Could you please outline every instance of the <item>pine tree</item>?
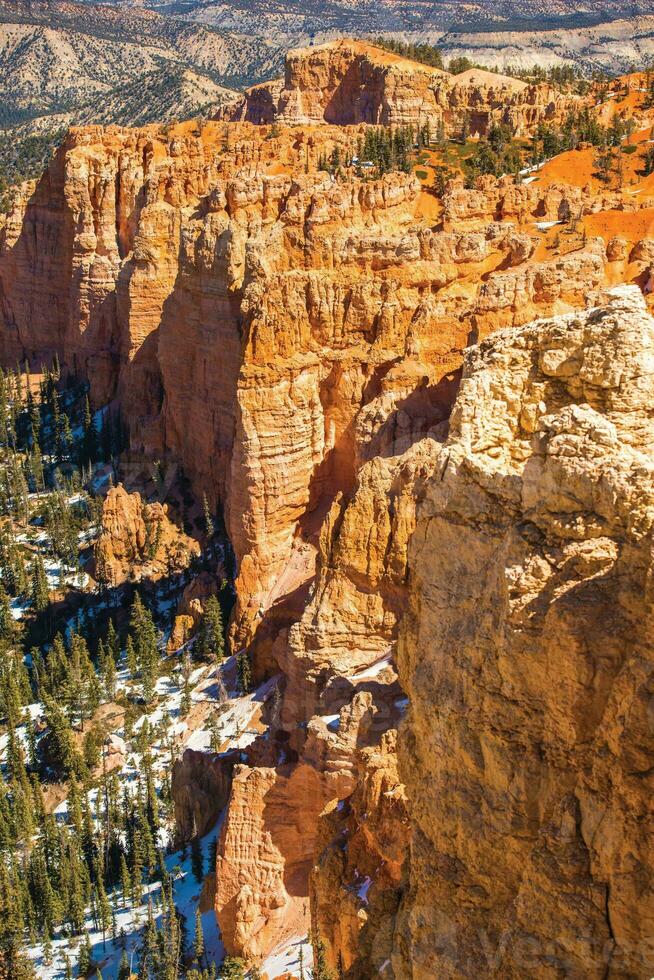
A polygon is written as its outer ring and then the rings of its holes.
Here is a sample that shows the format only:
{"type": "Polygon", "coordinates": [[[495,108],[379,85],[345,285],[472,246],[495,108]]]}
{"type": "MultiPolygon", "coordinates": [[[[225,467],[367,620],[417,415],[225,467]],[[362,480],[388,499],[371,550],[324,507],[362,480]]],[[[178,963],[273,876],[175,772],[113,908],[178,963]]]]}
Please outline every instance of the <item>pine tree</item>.
{"type": "Polygon", "coordinates": [[[116,665],[119,663],[121,650],[120,647],[120,639],[114,625],[113,619],[110,619],[108,624],[106,641],[106,645],[113,658],[116,665]]]}
{"type": "Polygon", "coordinates": [[[34,487],[38,492],[45,490],[45,476],[41,451],[39,444],[36,442],[32,453],[29,458],[29,467],[34,483],[34,487]]]}
{"type": "Polygon", "coordinates": [[[121,956],[117,977],[117,980],[129,980],[131,973],[130,962],[126,952],[124,949],[121,956]]]}
{"type": "Polygon", "coordinates": [[[223,962],[220,975],[222,980],[245,980],[245,965],[243,960],[239,957],[227,956],[223,962]]]}
{"type": "Polygon", "coordinates": [[[191,867],[193,875],[198,883],[202,882],[204,875],[204,860],[201,841],[199,837],[195,836],[191,842],[191,867]]]}
{"type": "Polygon", "coordinates": [[[104,740],[101,730],[95,725],[84,735],[83,748],[84,761],[91,772],[96,769],[100,764],[102,756],[102,747],[104,740]]]}
{"type": "Polygon", "coordinates": [[[200,911],[199,904],[196,909],[195,918],[195,928],[194,949],[195,957],[199,965],[202,965],[205,951],[205,947],[202,923],[202,917],[200,911]]]}
{"type": "Polygon", "coordinates": [[[217,597],[213,595],[207,599],[199,628],[195,646],[200,657],[221,660],[224,655],[224,631],[221,606],[217,597]]]}
{"type": "Polygon", "coordinates": [[[205,531],[208,541],[211,541],[215,533],[215,529],[210,510],[206,492],[203,497],[203,508],[205,531]]]}
{"type": "Polygon", "coordinates": [[[96,461],[98,452],[98,433],[91,412],[88,394],[85,400],[85,404],[83,424],[83,434],[81,452],[80,454],[82,463],[88,465],[96,461]]]}
{"type": "Polygon", "coordinates": [[[192,702],[190,683],[189,685],[188,674],[183,679],[183,683],[180,704],[180,713],[181,717],[186,717],[190,710],[192,702]]]}
{"type": "Polygon", "coordinates": [[[222,726],[218,717],[217,714],[212,714],[209,722],[210,740],[210,748],[213,753],[218,753],[223,740],[222,735],[222,726]]]}
{"type": "Polygon", "coordinates": [[[49,605],[49,592],[47,576],[44,564],[41,555],[37,554],[34,559],[32,566],[32,574],[31,597],[33,606],[36,612],[40,613],[47,609],[49,605]]]}
{"type": "Polygon", "coordinates": [[[82,758],[75,744],[70,723],[63,710],[51,700],[44,700],[44,707],[49,729],[49,737],[52,747],[52,755],[55,762],[67,774],[73,773],[79,776],[84,776],[86,768],[82,758]]]}
{"type": "Polygon", "coordinates": [[[159,655],[157,633],[151,613],[143,604],[137,592],[133,601],[130,619],[130,634],[133,640],[136,665],[141,678],[143,697],[147,704],[151,703],[154,698],[156,681],[159,663],[159,655]]]}
{"type": "Polygon", "coordinates": [[[78,973],[80,977],[86,977],[89,973],[91,969],[92,959],[92,953],[88,933],[86,933],[80,948],[78,963],[78,973]]]}
{"type": "Polygon", "coordinates": [[[131,678],[134,679],[138,676],[138,667],[135,647],[131,635],[128,635],[126,643],[126,658],[128,670],[131,678]]]}
{"type": "Polygon", "coordinates": [[[324,941],[317,933],[312,936],[312,942],[314,963],[312,974],[313,980],[333,980],[333,975],[327,966],[326,955],[326,950],[324,941]]]}
{"type": "Polygon", "coordinates": [[[5,589],[4,584],[0,581],[0,638],[11,644],[15,633],[15,622],[11,612],[10,600],[5,589]]]}
{"type": "Polygon", "coordinates": [[[81,838],[83,822],[81,805],[79,789],[79,785],[76,778],[73,776],[70,781],[69,787],[68,804],[68,823],[74,830],[77,837],[81,838]]]}
{"type": "Polygon", "coordinates": [[[104,659],[103,670],[103,683],[105,695],[108,701],[113,701],[116,693],[117,674],[115,661],[113,655],[109,652],[107,652],[104,659]]]}
{"type": "Polygon", "coordinates": [[[50,936],[46,933],[43,943],[42,948],[42,955],[44,963],[47,966],[51,965],[53,956],[52,955],[52,944],[50,936]]]}
{"type": "Polygon", "coordinates": [[[30,777],[32,793],[33,807],[34,816],[38,826],[42,824],[45,814],[45,802],[43,792],[40,781],[37,774],[33,772],[30,777]]]}
{"type": "Polygon", "coordinates": [[[106,933],[112,921],[112,911],[101,875],[99,875],[97,881],[97,902],[99,917],[103,939],[103,946],[106,946],[106,933]]]}
{"type": "Polygon", "coordinates": [[[252,684],[252,677],[249,657],[246,651],[241,651],[237,657],[237,679],[239,692],[244,695],[250,692],[252,684]]]}
{"type": "Polygon", "coordinates": [[[123,902],[124,907],[128,904],[132,890],[132,885],[128,868],[124,853],[121,851],[120,862],[120,884],[123,902]]]}
{"type": "Polygon", "coordinates": [[[158,938],[151,899],[148,903],[147,921],[142,944],[139,975],[145,978],[149,977],[154,971],[157,958],[158,944],[158,938]]]}
{"type": "Polygon", "coordinates": [[[131,876],[131,899],[134,904],[140,904],[142,897],[143,889],[142,885],[143,871],[143,857],[140,834],[136,828],[134,834],[131,876]]]}

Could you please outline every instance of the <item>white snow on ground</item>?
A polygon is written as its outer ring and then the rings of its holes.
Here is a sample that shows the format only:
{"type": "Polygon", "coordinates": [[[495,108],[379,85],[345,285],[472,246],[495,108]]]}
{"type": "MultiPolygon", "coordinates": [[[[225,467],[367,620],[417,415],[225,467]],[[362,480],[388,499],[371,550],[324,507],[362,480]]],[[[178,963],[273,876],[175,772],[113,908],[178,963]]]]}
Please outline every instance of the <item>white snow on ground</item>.
{"type": "Polygon", "coordinates": [[[305,979],[307,978],[313,961],[313,953],[311,945],[307,941],[308,936],[296,936],[274,949],[260,966],[261,975],[266,973],[271,979],[288,972],[292,977],[299,977],[299,959],[300,947],[303,952],[303,963],[305,979]]]}
{"type": "Polygon", "coordinates": [[[545,163],[549,162],[549,160],[544,160],[539,163],[522,169],[519,172],[520,176],[524,176],[532,174],[538,171],[543,167],[545,163]]]}
{"type": "Polygon", "coordinates": [[[13,618],[18,621],[23,617],[30,606],[30,603],[26,601],[22,603],[19,598],[15,598],[10,601],[10,610],[13,618]]]}
{"type": "MultiPolygon", "coordinates": [[[[161,912],[157,905],[161,884],[155,882],[144,886],[144,901],[137,909],[123,908],[119,890],[110,896],[116,916],[116,939],[108,934],[105,938],[95,929],[89,915],[87,922],[94,958],[99,962],[104,980],[115,980],[122,953],[120,934],[124,931],[125,948],[136,966],[142,927],[146,922],[148,897],[152,898],[156,917],[161,912]]],[[[279,679],[277,674],[247,696],[230,698],[220,716],[222,738],[228,749],[243,748],[260,733],[248,728],[256,711],[272,693],[279,679]]],[[[182,678],[176,670],[174,676],[166,675],[158,679],[156,689],[162,701],[154,710],[141,716],[132,727],[135,734],[147,721],[152,732],[164,718],[168,721],[167,736],[186,733],[188,723],[179,717],[182,678]]],[[[184,861],[181,850],[165,858],[166,867],[171,873],[178,865],[181,870],[174,878],[175,903],[186,918],[189,950],[193,947],[195,913],[202,886],[193,876],[191,868],[191,850],[189,845],[184,861]]],[[[69,955],[74,975],[82,937],[58,936],[52,943],[53,961],[48,965],[44,963],[42,947],[38,945],[29,950],[39,977],[45,980],[61,980],[65,974],[64,953],[69,955]]],[[[218,705],[216,698],[220,676],[225,673],[233,674],[235,664],[232,656],[216,667],[200,666],[192,672],[191,679],[199,682],[192,693],[194,702],[206,701],[218,705]]],[[[126,757],[121,772],[121,784],[131,793],[135,792],[142,761],[140,754],[130,750],[124,739],[124,730],[120,729],[110,737],[125,750],[126,757]]],[[[214,913],[210,911],[201,915],[208,963],[220,963],[225,954],[214,913]]],[[[156,737],[150,748],[157,789],[161,787],[161,778],[170,768],[170,749],[156,737]]],[[[208,730],[200,727],[181,740],[180,753],[187,747],[205,751],[209,749],[210,735],[208,730]]],[[[270,976],[294,969],[300,942],[299,937],[277,953],[282,966],[270,976]]],[[[220,827],[220,821],[202,840],[205,872],[209,869],[209,853],[220,827]]],[[[118,673],[117,688],[124,690],[128,683],[128,672],[122,668],[118,673]]],[[[65,800],[53,811],[58,820],[65,820],[68,808],[65,800]]],[[[311,946],[304,946],[304,963],[307,968],[311,962],[311,946]]],[[[35,705],[30,708],[35,717],[43,706],[35,705]]],[[[168,835],[165,831],[160,843],[164,848],[168,842],[168,835]]],[[[92,803],[98,791],[94,790],[89,796],[92,803]]],[[[18,731],[24,733],[24,725],[18,731]]]]}
{"type": "MultiPolygon", "coordinates": [[[[23,723],[16,727],[15,732],[25,754],[27,754],[28,748],[26,725],[23,723]]],[[[26,706],[24,710],[34,721],[42,715],[44,710],[41,702],[36,702],[33,704],[26,706]]],[[[0,762],[5,761],[5,754],[8,743],[8,734],[5,733],[0,736],[0,762]]]]}
{"type": "Polygon", "coordinates": [[[192,733],[185,743],[185,747],[191,749],[198,751],[209,751],[210,747],[210,732],[204,729],[200,729],[192,733]]]}
{"type": "Polygon", "coordinates": [[[367,895],[372,882],[372,877],[366,876],[360,881],[356,883],[356,891],[359,898],[366,904],[368,903],[367,895]]]}
{"type": "Polygon", "coordinates": [[[535,226],[537,229],[542,231],[547,230],[555,226],[564,223],[560,221],[545,221],[543,222],[536,222],[535,226]]]}
{"type": "Polygon", "coordinates": [[[348,676],[348,680],[356,682],[376,677],[383,669],[391,664],[391,654],[390,652],[368,667],[354,674],[348,676]]]}
{"type": "Polygon", "coordinates": [[[48,581],[48,586],[51,591],[60,588],[63,582],[67,585],[82,589],[88,585],[90,580],[88,575],[84,572],[80,570],[72,570],[67,566],[63,565],[59,560],[44,558],[44,564],[48,581]]]}
{"type": "MultiPolygon", "coordinates": [[[[148,907],[148,897],[152,899],[155,918],[160,924],[161,910],[158,905],[161,888],[158,881],[144,887],[144,901],[137,909],[123,908],[119,890],[109,900],[117,899],[113,904],[116,918],[116,939],[108,933],[103,941],[102,932],[94,929],[90,916],[86,921],[94,959],[100,965],[104,980],[116,980],[122,952],[120,934],[124,930],[127,955],[137,964],[137,951],[141,936],[140,930],[146,922],[148,907]]],[[[174,892],[176,905],[186,919],[188,948],[193,949],[195,913],[202,887],[192,874],[190,846],[183,861],[181,850],[166,857],[165,862],[167,870],[171,873],[177,868],[174,877],[174,892]]],[[[29,953],[35,964],[38,977],[44,980],[60,980],[64,975],[64,954],[68,954],[72,966],[75,967],[82,937],[57,937],[52,944],[53,961],[49,966],[43,962],[43,951],[40,945],[32,948],[29,953]]],[[[209,911],[202,916],[203,931],[208,962],[219,963],[225,955],[213,911],[209,911]]],[[[219,823],[201,840],[205,874],[208,867],[210,851],[219,829],[219,823]]]]}
{"type": "Polygon", "coordinates": [[[16,537],[16,542],[24,544],[32,544],[42,546],[47,546],[49,542],[48,534],[43,530],[37,531],[31,527],[30,527],[29,531],[17,534],[16,537]]]}

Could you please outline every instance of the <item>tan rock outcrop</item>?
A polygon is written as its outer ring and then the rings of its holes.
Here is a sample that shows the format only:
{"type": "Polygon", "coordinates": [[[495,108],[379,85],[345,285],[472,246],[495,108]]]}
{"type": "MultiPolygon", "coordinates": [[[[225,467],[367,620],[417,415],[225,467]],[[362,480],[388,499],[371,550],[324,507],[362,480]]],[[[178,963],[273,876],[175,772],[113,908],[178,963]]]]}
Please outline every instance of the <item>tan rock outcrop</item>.
{"type": "Polygon", "coordinates": [[[197,836],[203,836],[213,827],[229,798],[233,768],[237,760],[237,753],[224,753],[219,756],[186,748],[181,758],[175,761],[171,775],[171,791],[175,814],[176,841],[180,846],[197,836]]]}
{"type": "MultiPolygon", "coordinates": [[[[319,820],[325,806],[347,799],[361,864],[369,868],[397,832],[381,798],[383,821],[368,838],[357,792],[373,770],[383,733],[397,726],[405,706],[394,663],[398,624],[407,604],[407,554],[422,486],[434,471],[457,387],[464,348],[497,330],[595,303],[608,277],[622,275],[624,260],[608,262],[603,243],[592,236],[558,256],[538,238],[535,221],[567,220],[584,194],[490,179],[469,190],[456,185],[446,194],[443,229],[420,208],[425,195],[413,174],[392,173],[373,179],[317,172],[317,159],[337,145],[350,152],[363,129],[321,124],[267,129],[243,123],[73,131],[30,198],[19,202],[0,232],[0,353],[12,364],[27,354],[37,365],[56,349],[65,370],[89,376],[96,403],[116,395],[130,428],[131,456],[182,466],[196,493],[223,502],[238,571],[233,648],[249,647],[257,680],[281,671],[278,696],[263,708],[270,738],[255,738],[237,772],[220,842],[216,905],[228,949],[257,960],[305,920],[311,867],[316,914],[322,916],[333,895],[353,884],[353,869],[347,860],[338,874],[315,854],[341,826],[336,815],[319,820]]],[[[332,964],[339,952],[362,977],[371,966],[387,925],[400,871],[393,866],[383,906],[348,903],[347,929],[323,919],[332,964]]],[[[133,568],[164,573],[164,559],[153,569],[142,502],[113,492],[99,551],[119,578],[133,568]]],[[[186,829],[202,825],[212,791],[193,795],[194,768],[180,781],[180,822],[186,829]]],[[[190,595],[172,645],[192,630],[197,612],[190,595]]],[[[319,108],[322,55],[317,56],[316,83],[305,103],[319,108]]],[[[644,243],[628,274],[644,275],[648,248],[644,243]]],[[[394,86],[406,68],[393,62],[394,86]]]]}
{"type": "Polygon", "coordinates": [[[498,334],[469,351],[448,438],[426,489],[410,550],[411,602],[400,643],[399,668],[411,705],[400,743],[400,776],[405,785],[412,828],[410,879],[393,960],[394,975],[405,978],[461,977],[648,976],[654,967],[654,904],[647,883],[654,867],[649,833],[652,730],[648,714],[652,696],[651,592],[654,503],[653,427],[654,323],[637,288],[620,287],[605,306],[498,334]]]}
{"type": "MultiPolygon", "coordinates": [[[[37,365],[56,352],[65,369],[89,376],[96,403],[117,392],[135,453],[180,463],[196,491],[222,500],[239,570],[234,636],[238,645],[248,642],[270,614],[287,625],[292,612],[280,599],[296,590],[294,619],[303,611],[300,590],[310,582],[317,529],[338,493],[350,494],[359,462],[419,433],[419,417],[447,418],[464,346],[493,329],[588,303],[603,275],[603,259],[593,244],[569,257],[533,265],[531,237],[508,223],[489,219],[500,185],[504,201],[523,192],[508,182],[482,184],[486,215],[471,227],[440,231],[416,216],[421,190],[413,175],[393,173],[372,181],[349,175],[337,180],[315,169],[324,147],[354,145],[361,131],[326,125],[268,133],[248,124],[209,124],[135,130],[91,128],[73,131],[29,199],[18,202],[0,235],[0,352],[8,364],[27,356],[37,365]]],[[[542,192],[527,204],[506,204],[506,214],[538,210],[542,192]]],[[[563,193],[553,189],[546,194],[547,208],[560,210],[563,193]]],[[[179,638],[191,628],[190,620],[179,623],[179,638]]]]}
{"type": "Polygon", "coordinates": [[[388,969],[393,948],[398,909],[403,890],[404,865],[409,843],[410,827],[404,791],[398,777],[394,729],[383,736],[379,747],[364,749],[357,758],[357,786],[348,800],[332,803],[321,816],[316,850],[317,860],[311,874],[312,928],[326,944],[331,967],[338,968],[340,963],[349,978],[363,978],[388,969]]]}
{"type": "Polygon", "coordinates": [[[207,572],[201,572],[192,579],[185,587],[178,603],[169,640],[167,646],[169,653],[177,650],[192,636],[201,620],[206,600],[209,596],[217,594],[219,584],[214,575],[207,572]]]}
{"type": "MultiPolygon", "coordinates": [[[[398,400],[407,407],[404,424],[397,424],[393,439],[381,440],[373,422],[380,417],[381,404],[362,411],[357,430],[388,453],[363,463],[350,499],[336,498],[320,534],[315,590],[298,623],[278,634],[269,654],[284,677],[282,701],[272,727],[276,754],[270,758],[270,745],[257,767],[256,752],[251,751],[252,766],[239,768],[223,826],[217,869],[217,913],[228,949],[257,961],[281,933],[291,935],[305,909],[311,867],[317,850],[336,827],[328,821],[319,833],[319,814],[329,803],[349,798],[365,771],[365,799],[379,799],[379,788],[393,773],[392,743],[386,740],[381,751],[374,748],[399,721],[405,705],[392,662],[399,620],[404,608],[407,547],[413,528],[418,485],[432,469],[439,448],[438,403],[398,400]]],[[[398,887],[400,857],[394,866],[380,873],[380,909],[387,906],[398,887]]],[[[329,905],[331,871],[323,886],[314,873],[314,893],[329,905]]],[[[371,939],[391,921],[388,909],[382,926],[375,911],[365,934],[371,939]]],[[[407,830],[390,826],[372,834],[378,848],[383,850],[382,835],[390,838],[407,830]]],[[[353,823],[363,819],[363,804],[353,804],[353,823]]],[[[359,830],[359,853],[364,854],[367,830],[359,830]]],[[[392,401],[386,399],[383,419],[388,419],[392,401]]],[[[254,640],[258,658],[261,640],[254,640]]],[[[337,934],[333,929],[328,937],[335,942],[337,934]]],[[[376,860],[372,844],[369,862],[376,860]]]]}
{"type": "Polygon", "coordinates": [[[226,106],[219,111],[219,118],[251,122],[258,125],[282,122],[289,124],[334,123],[341,125],[369,124],[391,126],[443,126],[447,135],[460,133],[465,118],[472,135],[484,135],[493,123],[507,123],[520,137],[529,134],[541,123],[561,120],[574,101],[547,85],[529,85],[517,79],[473,69],[458,76],[405,58],[364,42],[346,39],[291,51],[286,58],[284,79],[260,84],[248,90],[240,104],[226,106]]]}
{"type": "Polygon", "coordinates": [[[95,545],[94,554],[96,574],[100,581],[114,587],[129,579],[134,581],[143,578],[156,579],[168,574],[186,569],[194,555],[199,555],[200,549],[198,542],[188,536],[171,521],[167,513],[167,506],[157,502],[149,504],[143,501],[139,493],[129,493],[121,484],[109,490],[104,502],[100,535],[95,545]]]}

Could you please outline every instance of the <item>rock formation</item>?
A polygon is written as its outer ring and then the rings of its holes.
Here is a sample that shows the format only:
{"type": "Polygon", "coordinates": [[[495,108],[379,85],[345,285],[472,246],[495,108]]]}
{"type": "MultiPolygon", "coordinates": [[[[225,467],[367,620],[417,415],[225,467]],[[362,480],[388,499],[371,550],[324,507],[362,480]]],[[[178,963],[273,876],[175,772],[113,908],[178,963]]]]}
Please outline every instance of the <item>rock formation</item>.
{"type": "Polygon", "coordinates": [[[179,649],[193,634],[201,620],[206,600],[209,596],[217,594],[218,590],[218,583],[215,577],[207,572],[201,572],[192,579],[186,586],[178,603],[171,633],[167,646],[169,652],[173,652],[179,649]]]}
{"type": "Polygon", "coordinates": [[[171,775],[171,781],[178,844],[184,844],[196,836],[202,836],[212,828],[228,801],[231,788],[232,771],[236,760],[236,753],[224,754],[220,756],[186,749],[182,757],[175,761],[171,775]]]}
{"type": "Polygon", "coordinates": [[[368,124],[390,126],[443,126],[447,135],[459,135],[465,119],[471,135],[484,135],[493,123],[507,123],[520,137],[529,134],[541,123],[561,121],[572,104],[571,100],[546,84],[530,85],[517,79],[475,69],[456,75],[412,61],[367,43],[350,40],[339,40],[289,52],[286,58],[284,79],[257,84],[249,89],[240,103],[225,106],[219,113],[218,118],[252,122],[259,125],[280,122],[291,124],[333,123],[341,125],[368,124]]]}
{"type": "MultiPolygon", "coordinates": [[[[181,835],[200,833],[228,797],[218,848],[215,905],[227,950],[258,963],[281,938],[318,928],[333,967],[340,956],[352,980],[392,970],[398,979],[486,973],[546,976],[542,962],[524,960],[527,919],[534,918],[579,976],[584,955],[595,971],[605,933],[615,945],[615,968],[640,971],[625,896],[647,861],[614,814],[643,805],[620,761],[618,786],[607,767],[621,746],[616,712],[605,716],[608,745],[592,758],[603,700],[625,643],[628,604],[606,571],[604,547],[638,570],[646,561],[615,515],[645,479],[634,462],[634,478],[614,492],[587,460],[619,469],[647,436],[645,413],[629,393],[631,334],[609,324],[650,322],[628,293],[605,313],[583,314],[615,281],[652,282],[653,241],[626,228],[627,207],[647,227],[647,198],[581,190],[556,181],[517,185],[510,179],[481,178],[471,189],[452,181],[440,204],[411,172],[366,177],[347,167],[332,177],[317,166],[326,153],[353,154],[366,122],[440,121],[453,128],[475,102],[479,128],[510,110],[528,130],[550,109],[542,93],[477,75],[458,80],[351,43],[292,54],[285,82],[248,93],[239,121],[159,127],[73,130],[39,184],[26,190],[0,228],[0,356],[7,364],[26,357],[37,367],[56,352],[65,372],[88,377],[95,406],[115,399],[130,430],[131,454],[182,468],[196,494],[222,504],[238,570],[231,649],[249,651],[256,681],[270,680],[276,690],[261,708],[267,729],[234,759],[233,782],[210,753],[186,755],[175,771],[174,797],[181,835]],[[611,609],[611,642],[596,655],[583,638],[587,578],[596,610],[611,609]],[[442,449],[466,347],[474,344],[448,442],[442,449]],[[394,734],[406,710],[406,690],[413,702],[397,771],[394,734]],[[397,675],[396,648],[400,621],[410,605],[410,616],[397,675]],[[593,490],[594,524],[574,511],[593,490]],[[257,99],[274,127],[252,125],[257,99]],[[466,831],[459,840],[451,805],[455,795],[466,831]],[[450,946],[438,931],[442,921],[462,940],[450,946]],[[499,826],[508,845],[498,859],[494,832],[499,826]],[[552,222],[563,222],[559,244],[547,235],[552,222]],[[533,638],[533,673],[522,664],[533,638]],[[530,885],[515,883],[523,867],[530,868],[530,885]],[[605,872],[615,853],[620,880],[605,872]],[[555,927],[554,899],[567,915],[555,927]],[[583,955],[571,936],[590,938],[583,955]],[[462,705],[471,718],[458,730],[462,705]]],[[[111,581],[183,567],[162,544],[173,527],[163,509],[117,487],[107,499],[96,559],[111,581]]],[[[170,648],[176,650],[197,620],[203,589],[194,585],[179,610],[170,648]]]]}
{"type": "MultiPolygon", "coordinates": [[[[299,622],[278,632],[270,648],[257,636],[257,653],[272,657],[286,678],[278,717],[270,719],[276,746],[273,754],[268,740],[259,759],[251,749],[249,765],[238,768],[222,834],[217,872],[217,914],[230,948],[255,961],[277,935],[310,928],[304,917],[309,875],[318,843],[318,816],[330,801],[349,798],[365,765],[365,747],[378,745],[383,734],[397,725],[405,706],[392,661],[398,621],[403,610],[407,544],[413,528],[417,484],[432,469],[440,431],[433,429],[412,445],[410,414],[396,435],[395,455],[379,456],[363,465],[351,500],[336,499],[320,537],[315,588],[299,622]]],[[[413,411],[428,412],[427,403],[417,403],[413,411]]],[[[368,426],[380,409],[368,414],[368,426]]]]}
{"type": "Polygon", "coordinates": [[[652,854],[648,832],[653,741],[649,714],[652,695],[651,586],[654,324],[637,289],[621,287],[605,306],[584,313],[538,321],[514,332],[500,332],[469,352],[447,442],[425,491],[410,549],[411,600],[399,651],[400,674],[411,704],[400,747],[400,775],[405,785],[412,828],[409,886],[393,965],[396,976],[406,978],[478,976],[645,976],[652,972],[652,854]]]}
{"type": "Polygon", "coordinates": [[[394,946],[398,940],[395,934],[399,907],[404,888],[405,863],[410,837],[410,824],[404,789],[398,778],[394,729],[384,734],[379,747],[364,749],[358,758],[357,786],[347,801],[332,802],[323,813],[315,846],[317,861],[312,872],[312,928],[326,943],[329,950],[337,950],[347,977],[367,977],[388,970],[394,946]]]}
{"type": "Polygon", "coordinates": [[[99,580],[111,586],[117,586],[129,578],[134,581],[143,578],[155,579],[186,569],[194,555],[198,555],[200,551],[199,543],[185,534],[168,517],[167,506],[159,503],[145,503],[138,492],[130,494],[121,484],[109,490],[104,502],[100,534],[94,547],[95,571],[99,580]]]}

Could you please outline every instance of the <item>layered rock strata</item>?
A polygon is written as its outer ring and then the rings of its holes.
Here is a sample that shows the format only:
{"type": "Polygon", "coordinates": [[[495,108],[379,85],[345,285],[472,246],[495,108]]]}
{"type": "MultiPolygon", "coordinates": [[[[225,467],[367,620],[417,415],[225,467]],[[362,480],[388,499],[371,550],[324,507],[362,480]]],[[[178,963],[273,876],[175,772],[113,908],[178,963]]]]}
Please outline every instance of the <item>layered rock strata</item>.
{"type": "MultiPolygon", "coordinates": [[[[250,748],[248,764],[236,769],[232,796],[223,824],[217,869],[217,913],[228,947],[256,962],[283,934],[292,935],[311,927],[306,912],[308,881],[318,842],[318,817],[329,802],[350,797],[367,765],[366,746],[373,748],[399,721],[406,705],[392,661],[398,623],[404,607],[407,545],[412,532],[418,484],[433,467],[441,433],[437,428],[395,456],[377,457],[363,465],[350,502],[337,498],[321,532],[315,588],[299,622],[277,634],[271,653],[284,675],[283,691],[276,714],[269,716],[270,736],[250,748]]],[[[388,891],[398,888],[399,867],[389,873],[388,891]]],[[[403,436],[404,445],[411,442],[410,431],[403,436]]]]}
{"type": "Polygon", "coordinates": [[[178,459],[198,490],[223,501],[240,571],[236,624],[239,641],[250,637],[263,613],[311,577],[311,557],[304,548],[338,492],[350,493],[367,434],[358,430],[357,414],[366,406],[380,415],[367,454],[376,455],[412,417],[398,402],[421,404],[420,418],[446,418],[452,398],[452,379],[467,341],[514,319],[578,306],[602,278],[602,256],[591,244],[560,268],[555,261],[534,273],[529,239],[496,222],[472,232],[439,232],[415,215],[422,192],[412,175],[392,174],[374,182],[301,171],[314,165],[324,141],[357,139],[349,130],[325,127],[313,134],[288,132],[272,139],[253,127],[209,124],[202,130],[75,130],[29,198],[19,203],[4,225],[0,250],[0,295],[3,314],[2,349],[8,363],[26,355],[37,365],[57,352],[65,368],[89,376],[96,403],[118,394],[135,449],[156,458],[178,459]]]}
{"type": "Polygon", "coordinates": [[[248,90],[240,103],[220,109],[219,118],[252,122],[259,125],[280,122],[293,125],[323,123],[350,125],[361,123],[389,126],[431,126],[432,131],[441,126],[448,135],[458,135],[465,124],[472,135],[484,135],[493,123],[508,124],[518,137],[530,134],[542,123],[561,122],[575,101],[546,84],[532,85],[511,77],[475,70],[456,75],[400,57],[367,43],[350,40],[341,40],[292,51],[286,57],[284,78],[259,84],[248,90]]]}
{"type": "MultiPolygon", "coordinates": [[[[407,554],[422,486],[436,468],[465,347],[505,327],[519,327],[535,317],[569,313],[597,301],[626,249],[591,237],[563,256],[540,252],[533,222],[585,204],[574,191],[512,188],[505,182],[452,187],[445,199],[444,225],[422,216],[426,193],[412,175],[395,173],[373,180],[317,172],[318,159],[336,146],[352,151],[364,129],[324,125],[268,131],[243,122],[163,129],[73,131],[40,182],[15,208],[0,230],[1,355],[11,364],[27,355],[36,366],[57,351],[65,370],[90,377],[95,403],[117,398],[128,421],[133,453],[181,464],[196,492],[222,502],[239,569],[232,643],[251,652],[256,680],[281,672],[277,694],[265,704],[268,738],[256,738],[236,768],[219,846],[216,907],[228,950],[258,962],[282,935],[307,931],[310,874],[316,924],[324,933],[335,966],[339,951],[354,977],[382,967],[377,955],[404,885],[397,855],[407,827],[395,828],[393,814],[403,814],[390,737],[406,706],[394,664],[398,625],[407,605],[407,554]],[[332,860],[330,833],[342,839],[343,821],[359,852],[332,860]],[[330,922],[327,911],[340,887],[347,899],[343,929],[330,922]],[[363,820],[367,798],[381,803],[380,824],[363,820]],[[372,880],[363,898],[356,870],[372,880]]],[[[206,800],[191,789],[195,764],[179,774],[180,822],[188,834],[201,825],[206,800]]],[[[121,533],[109,535],[108,555],[121,573],[150,550],[139,531],[125,542],[121,533]]],[[[637,245],[631,274],[645,275],[652,261],[651,241],[637,245]]],[[[197,611],[180,609],[179,639],[197,611]]],[[[418,930],[406,898],[407,937],[418,930]]],[[[397,977],[407,965],[396,950],[397,977]]]]}

